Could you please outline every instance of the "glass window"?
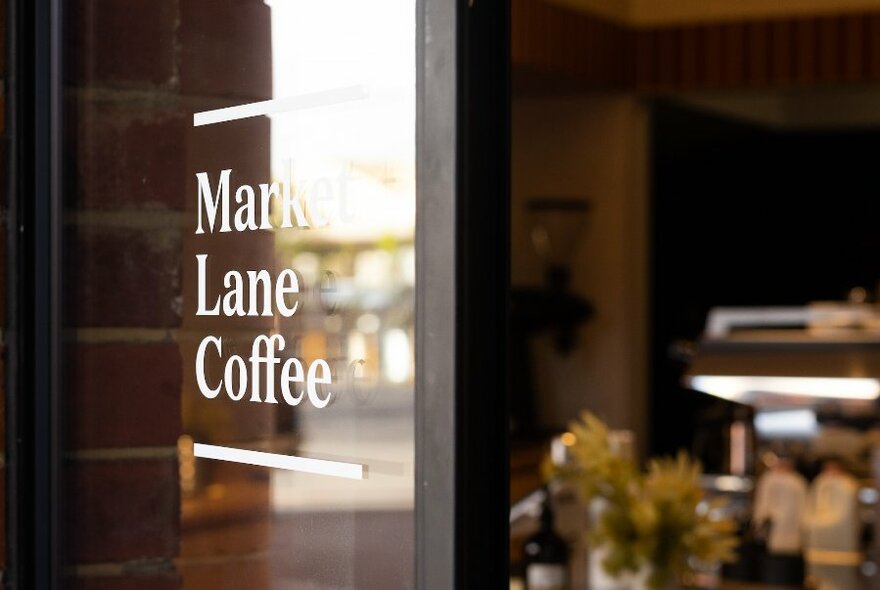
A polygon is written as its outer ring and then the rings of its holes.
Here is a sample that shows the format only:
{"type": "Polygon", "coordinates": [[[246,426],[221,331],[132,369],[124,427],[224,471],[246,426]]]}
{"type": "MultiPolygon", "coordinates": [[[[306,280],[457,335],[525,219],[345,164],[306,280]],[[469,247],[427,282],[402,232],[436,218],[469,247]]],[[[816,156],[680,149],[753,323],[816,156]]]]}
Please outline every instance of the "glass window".
{"type": "Polygon", "coordinates": [[[414,464],[415,0],[92,0],[67,6],[65,245],[66,372],[64,386],[67,458],[64,522],[68,576],[96,587],[218,589],[301,589],[410,588],[414,579],[414,464]]]}

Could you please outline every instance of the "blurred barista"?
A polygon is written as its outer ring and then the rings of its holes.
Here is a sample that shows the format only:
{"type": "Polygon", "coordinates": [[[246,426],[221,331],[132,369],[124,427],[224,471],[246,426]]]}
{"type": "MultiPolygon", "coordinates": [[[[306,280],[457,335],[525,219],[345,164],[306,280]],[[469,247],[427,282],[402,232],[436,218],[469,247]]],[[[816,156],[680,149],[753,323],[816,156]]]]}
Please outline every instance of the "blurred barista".
{"type": "Polygon", "coordinates": [[[856,588],[859,583],[858,571],[862,558],[860,550],[860,527],[858,493],[859,488],[857,480],[846,471],[839,460],[829,460],[824,463],[821,472],[811,485],[805,522],[807,536],[806,547],[806,556],[810,575],[821,589],[837,589],[856,588]]]}
{"type": "Polygon", "coordinates": [[[758,533],[766,539],[767,552],[762,569],[762,580],[767,583],[781,585],[799,585],[803,583],[804,571],[802,551],[802,526],[807,498],[807,481],[794,470],[790,461],[786,458],[779,458],[774,465],[759,478],[756,486],[753,522],[758,529],[758,533]]]}

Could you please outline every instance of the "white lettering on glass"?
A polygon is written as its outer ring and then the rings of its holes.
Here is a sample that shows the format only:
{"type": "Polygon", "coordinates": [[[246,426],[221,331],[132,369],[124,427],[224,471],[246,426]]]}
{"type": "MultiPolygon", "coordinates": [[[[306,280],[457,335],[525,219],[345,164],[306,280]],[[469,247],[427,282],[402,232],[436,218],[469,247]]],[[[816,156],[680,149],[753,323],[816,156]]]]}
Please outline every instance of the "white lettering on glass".
{"type": "Polygon", "coordinates": [[[209,231],[213,233],[218,210],[218,206],[222,205],[220,232],[227,232],[231,231],[229,223],[229,182],[231,169],[226,169],[221,172],[216,196],[212,195],[209,178],[207,172],[200,172],[196,174],[198,185],[198,224],[195,234],[205,234],[202,224],[203,218],[207,214],[209,231]]]}
{"type": "MultiPolygon", "coordinates": [[[[287,346],[283,336],[262,334],[254,337],[249,358],[224,350],[223,337],[207,335],[198,346],[195,363],[197,385],[202,395],[209,399],[217,398],[223,391],[231,401],[242,401],[247,395],[249,402],[278,404],[278,387],[285,404],[296,406],[306,401],[319,410],[332,404],[337,386],[333,383],[336,374],[327,360],[319,358],[307,361],[283,353],[287,346]],[[215,354],[223,371],[208,371],[215,354]],[[209,375],[216,375],[211,382],[209,375]]],[[[344,203],[345,183],[340,181],[340,199],[335,199],[331,182],[313,182],[308,193],[294,190],[292,164],[288,160],[286,181],[259,184],[257,191],[251,184],[239,183],[234,192],[234,207],[230,200],[233,169],[223,169],[215,179],[207,172],[196,172],[198,194],[196,234],[273,230],[271,210],[273,201],[281,207],[280,228],[299,228],[324,227],[348,211],[344,203]]],[[[222,292],[209,292],[208,268],[210,262],[208,254],[196,254],[197,278],[197,316],[252,317],[272,317],[276,314],[289,318],[298,312],[304,288],[299,274],[292,268],[283,269],[275,275],[267,269],[227,270],[223,275],[222,292]]],[[[313,300],[328,313],[335,313],[336,277],[330,272],[324,272],[310,291],[313,300]]]]}
{"type": "Polygon", "coordinates": [[[294,184],[293,161],[286,160],[286,179],[282,182],[270,182],[254,185],[238,182],[235,191],[231,190],[235,176],[232,169],[223,169],[216,180],[206,171],[196,173],[198,194],[196,235],[219,233],[270,230],[276,227],[285,229],[296,228],[304,229],[327,227],[335,220],[350,220],[357,215],[349,204],[348,191],[349,178],[344,168],[336,181],[326,178],[319,178],[306,181],[302,179],[294,184]],[[276,217],[274,226],[271,212],[273,201],[280,210],[280,225],[276,217]]]}
{"type": "MultiPolygon", "coordinates": [[[[272,336],[262,335],[254,339],[251,349],[251,354],[247,361],[237,353],[224,357],[223,337],[206,336],[198,346],[195,363],[196,379],[201,394],[210,399],[216,398],[222,389],[232,401],[241,401],[249,391],[249,402],[277,404],[275,373],[275,366],[281,363],[280,353],[286,349],[286,342],[283,336],[277,334],[272,336]],[[221,378],[213,387],[208,383],[206,354],[210,346],[224,364],[221,378]]],[[[313,406],[319,409],[327,407],[334,397],[334,392],[321,386],[332,386],[332,373],[328,362],[320,358],[308,363],[308,369],[304,371],[304,362],[292,356],[284,362],[280,375],[281,395],[289,406],[298,406],[306,397],[313,406]],[[291,390],[291,383],[306,385],[295,394],[291,390]]]]}

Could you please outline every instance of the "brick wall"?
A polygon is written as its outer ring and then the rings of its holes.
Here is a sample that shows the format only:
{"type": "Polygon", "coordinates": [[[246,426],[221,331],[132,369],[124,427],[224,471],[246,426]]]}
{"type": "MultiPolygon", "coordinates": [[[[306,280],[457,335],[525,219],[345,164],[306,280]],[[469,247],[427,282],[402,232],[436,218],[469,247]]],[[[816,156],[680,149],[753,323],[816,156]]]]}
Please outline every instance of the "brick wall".
{"type": "MultiPolygon", "coordinates": [[[[264,474],[232,469],[214,474],[215,482],[256,481],[258,490],[248,511],[212,521],[198,502],[182,515],[177,443],[184,430],[182,412],[191,370],[189,341],[192,291],[190,265],[195,184],[192,168],[204,158],[248,163],[268,175],[268,155],[254,155],[254,145],[269,146],[268,123],[228,129],[222,145],[192,131],[192,112],[269,96],[271,89],[269,10],[261,0],[75,0],[67,8],[70,29],[67,102],[68,206],[65,218],[68,315],[65,388],[68,458],[64,509],[68,571],[76,590],[258,588],[267,568],[265,559],[251,559],[267,538],[268,492],[264,474]],[[236,570],[250,575],[248,585],[217,582],[226,562],[246,563],[236,570]]],[[[270,239],[238,235],[234,244],[219,245],[220,252],[272,252],[270,239]]]]}

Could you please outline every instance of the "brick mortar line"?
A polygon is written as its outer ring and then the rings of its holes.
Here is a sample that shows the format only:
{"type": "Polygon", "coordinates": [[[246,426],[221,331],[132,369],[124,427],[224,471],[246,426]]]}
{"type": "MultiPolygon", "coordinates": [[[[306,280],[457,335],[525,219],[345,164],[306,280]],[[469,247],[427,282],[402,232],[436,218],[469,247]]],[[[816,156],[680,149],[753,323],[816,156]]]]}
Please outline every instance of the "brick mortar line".
{"type": "Polygon", "coordinates": [[[206,335],[234,337],[242,337],[248,339],[253,339],[260,335],[275,334],[275,330],[267,326],[265,329],[245,328],[240,329],[230,328],[215,329],[205,328],[192,329],[188,328],[142,328],[130,327],[108,328],[78,328],[65,331],[65,341],[74,343],[95,344],[142,344],[185,343],[200,342],[206,335]]]}
{"type": "Polygon", "coordinates": [[[163,229],[169,231],[179,231],[188,226],[186,212],[172,209],[138,209],[130,208],[113,210],[91,209],[80,210],[66,214],[64,222],[68,225],[73,225],[89,227],[115,227],[133,229],[163,229]]]}
{"type": "Polygon", "coordinates": [[[183,328],[177,331],[176,336],[178,342],[185,343],[201,342],[204,337],[208,335],[223,337],[235,338],[239,337],[250,341],[261,335],[270,335],[279,333],[274,328],[268,326],[264,329],[246,328],[237,329],[233,328],[221,328],[213,329],[209,328],[189,329],[183,328]]]}
{"type": "Polygon", "coordinates": [[[233,563],[258,560],[269,558],[272,554],[268,551],[259,551],[244,554],[199,556],[185,557],[181,557],[174,560],[177,566],[194,566],[233,563]]]}
{"type": "Polygon", "coordinates": [[[264,97],[231,95],[227,96],[188,94],[181,93],[180,88],[159,85],[151,88],[127,88],[106,86],[66,87],[65,95],[81,100],[98,101],[110,103],[152,105],[168,108],[169,113],[192,110],[193,112],[227,107],[231,104],[245,104],[270,100],[272,96],[264,97]]]}
{"type": "Polygon", "coordinates": [[[65,331],[64,336],[66,341],[85,343],[172,343],[177,341],[178,335],[178,330],[173,328],[141,328],[126,327],[122,328],[80,328],[65,331]]]}
{"type": "Polygon", "coordinates": [[[177,446],[163,446],[161,447],[135,447],[117,448],[85,449],[70,451],[65,453],[65,457],[76,461],[104,461],[124,459],[160,459],[177,458],[177,446]]]}
{"type": "Polygon", "coordinates": [[[128,574],[175,573],[175,568],[173,560],[169,559],[144,559],[116,563],[112,562],[76,565],[65,568],[64,575],[82,578],[109,577],[122,576],[128,574]]]}
{"type": "Polygon", "coordinates": [[[173,107],[179,107],[181,100],[181,95],[179,89],[172,86],[159,84],[150,86],[134,87],[119,87],[95,85],[76,86],[66,85],[64,91],[65,98],[74,98],[80,101],[92,101],[136,103],[143,105],[151,105],[173,107]]]}
{"type": "Polygon", "coordinates": [[[270,452],[279,452],[277,446],[278,442],[287,442],[280,438],[285,434],[276,432],[268,435],[263,438],[251,438],[244,440],[222,441],[194,441],[214,445],[239,448],[247,450],[270,452]]]}

